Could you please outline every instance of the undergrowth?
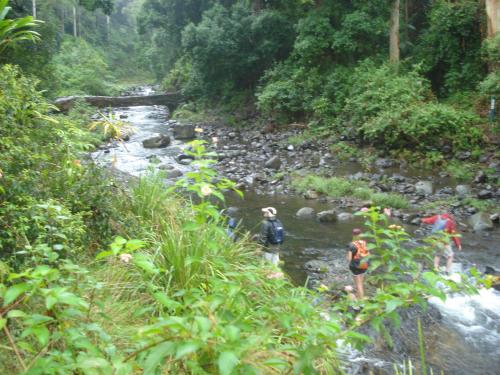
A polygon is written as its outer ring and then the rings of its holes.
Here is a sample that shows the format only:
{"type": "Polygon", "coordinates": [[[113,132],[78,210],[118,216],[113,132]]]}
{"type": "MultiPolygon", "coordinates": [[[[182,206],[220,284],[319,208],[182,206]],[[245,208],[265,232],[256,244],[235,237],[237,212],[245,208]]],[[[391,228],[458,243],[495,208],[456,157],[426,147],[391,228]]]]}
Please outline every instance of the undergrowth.
{"type": "Polygon", "coordinates": [[[294,177],[292,181],[292,186],[300,192],[305,192],[308,190],[314,190],[320,193],[334,198],[353,197],[362,200],[370,200],[373,204],[384,207],[401,208],[405,208],[409,206],[409,202],[402,196],[394,193],[384,193],[376,192],[365,183],[361,181],[351,181],[344,178],[334,177],[328,178],[310,175],[305,177],[294,177]]]}

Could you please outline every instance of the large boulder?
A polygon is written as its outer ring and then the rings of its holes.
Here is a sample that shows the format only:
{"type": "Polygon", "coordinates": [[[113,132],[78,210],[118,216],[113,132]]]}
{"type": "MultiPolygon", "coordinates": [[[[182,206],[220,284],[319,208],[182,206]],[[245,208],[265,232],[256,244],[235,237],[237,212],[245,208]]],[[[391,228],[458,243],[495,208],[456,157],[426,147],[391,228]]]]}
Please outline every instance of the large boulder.
{"type": "Polygon", "coordinates": [[[322,222],[327,223],[335,222],[337,219],[337,215],[335,211],[336,210],[328,210],[320,212],[316,215],[318,220],[318,221],[322,222]]]}
{"type": "Polygon", "coordinates": [[[415,189],[417,194],[424,195],[431,195],[433,192],[433,185],[431,181],[418,181],[415,185],[415,189]]]}
{"type": "Polygon", "coordinates": [[[351,213],[347,212],[342,212],[337,215],[337,219],[340,221],[349,221],[353,219],[354,217],[355,216],[351,213]]]}
{"type": "Polygon", "coordinates": [[[487,189],[480,190],[477,194],[478,199],[489,199],[493,198],[493,193],[492,191],[487,189]]]}
{"type": "Polygon", "coordinates": [[[310,200],[314,199],[318,199],[319,197],[319,193],[314,190],[309,190],[304,193],[304,198],[306,199],[310,199],[310,200]]]}
{"type": "Polygon", "coordinates": [[[314,217],[315,211],[313,208],[309,207],[303,207],[297,211],[296,216],[299,218],[310,218],[314,217]]]}
{"type": "Polygon", "coordinates": [[[278,156],[273,156],[273,157],[266,161],[264,166],[267,168],[274,169],[279,169],[281,165],[281,161],[278,156]]]}
{"type": "Polygon", "coordinates": [[[170,143],[171,142],[170,137],[166,135],[160,134],[160,135],[147,139],[142,142],[144,148],[162,148],[167,147],[170,143]]]}
{"type": "Polygon", "coordinates": [[[493,229],[493,223],[488,214],[484,212],[480,212],[473,215],[469,218],[469,223],[472,227],[474,231],[480,231],[489,230],[493,229]]]}
{"type": "Polygon", "coordinates": [[[191,124],[179,124],[174,127],[173,128],[174,137],[177,139],[191,139],[195,138],[196,134],[195,129],[195,125],[191,124]]]}
{"type": "Polygon", "coordinates": [[[173,170],[169,170],[166,174],[166,178],[169,179],[173,179],[181,177],[183,174],[183,172],[177,169],[171,169],[173,170]]]}

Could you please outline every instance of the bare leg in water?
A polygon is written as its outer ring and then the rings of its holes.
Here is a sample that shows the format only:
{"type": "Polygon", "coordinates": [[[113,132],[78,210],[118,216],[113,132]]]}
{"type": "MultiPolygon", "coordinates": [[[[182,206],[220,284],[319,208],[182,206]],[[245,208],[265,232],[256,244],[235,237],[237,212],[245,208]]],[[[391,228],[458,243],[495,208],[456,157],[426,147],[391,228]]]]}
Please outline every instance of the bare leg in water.
{"type": "Polygon", "coordinates": [[[439,271],[440,256],[435,256],[434,259],[434,269],[435,271],[439,271]]]}
{"type": "Polygon", "coordinates": [[[453,261],[453,255],[449,255],[451,256],[448,256],[446,266],[446,272],[449,274],[450,273],[453,261]]]}
{"type": "Polygon", "coordinates": [[[360,299],[364,298],[364,288],[363,284],[364,280],[364,274],[359,274],[361,275],[354,275],[354,279],[356,287],[356,294],[358,299],[360,299]]]}

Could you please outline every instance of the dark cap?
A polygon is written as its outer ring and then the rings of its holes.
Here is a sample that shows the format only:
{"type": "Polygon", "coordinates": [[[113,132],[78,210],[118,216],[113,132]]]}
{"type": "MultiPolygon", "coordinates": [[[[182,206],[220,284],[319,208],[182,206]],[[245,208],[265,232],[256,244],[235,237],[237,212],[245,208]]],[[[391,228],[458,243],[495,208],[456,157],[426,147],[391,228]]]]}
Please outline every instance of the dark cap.
{"type": "Polygon", "coordinates": [[[360,235],[362,233],[361,229],[357,228],[355,228],[352,230],[352,234],[355,236],[360,235]]]}

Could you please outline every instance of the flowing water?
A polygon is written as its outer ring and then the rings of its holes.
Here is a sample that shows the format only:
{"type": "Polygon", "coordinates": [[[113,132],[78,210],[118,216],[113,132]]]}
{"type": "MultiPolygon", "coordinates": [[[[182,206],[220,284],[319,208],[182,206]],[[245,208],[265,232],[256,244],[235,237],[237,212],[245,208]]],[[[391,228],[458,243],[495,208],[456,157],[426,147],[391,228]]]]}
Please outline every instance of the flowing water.
{"type": "MultiPolygon", "coordinates": [[[[427,347],[428,361],[444,369],[446,374],[500,374],[500,293],[494,290],[482,290],[479,295],[469,297],[460,295],[450,296],[444,303],[438,300],[431,299],[430,303],[441,312],[442,318],[437,322],[432,334],[436,339],[427,347]]],[[[349,241],[352,228],[363,225],[358,217],[351,221],[332,224],[323,224],[308,220],[300,220],[295,215],[298,209],[305,207],[311,207],[318,211],[333,208],[317,200],[311,201],[295,196],[268,196],[247,192],[244,201],[232,196],[228,196],[228,205],[239,207],[239,217],[248,230],[257,231],[261,220],[260,208],[270,206],[277,207],[279,217],[286,227],[287,239],[282,256],[285,270],[296,283],[302,285],[306,283],[307,275],[304,265],[311,260],[330,262],[344,262],[346,245],[349,241]]],[[[162,149],[143,149],[142,141],[160,133],[165,134],[169,131],[166,121],[169,111],[163,106],[145,106],[131,108],[115,109],[115,113],[123,116],[137,130],[127,143],[115,145],[111,149],[97,151],[91,155],[97,163],[106,166],[113,166],[123,172],[136,176],[143,174],[152,166],[151,157],[161,164],[174,165],[177,170],[186,171],[189,167],[178,164],[174,159],[181,151],[183,143],[175,140],[169,147],[162,149]]],[[[465,251],[457,255],[457,261],[469,265],[476,264],[481,267],[488,265],[500,270],[500,253],[499,248],[500,234],[498,230],[490,234],[482,236],[467,232],[463,237],[465,251]]],[[[353,357],[349,373],[362,373],[364,367],[355,363],[368,362],[387,369],[388,373],[392,373],[390,363],[402,360],[401,356],[392,357],[388,352],[381,354],[385,361],[366,354],[353,357]]],[[[409,232],[420,234],[416,227],[408,227],[409,232]]],[[[441,180],[434,183],[445,185],[449,182],[441,180]]],[[[148,95],[147,89],[143,94],[148,95]]],[[[347,164],[346,171],[350,170],[347,164]]],[[[415,331],[413,337],[417,337],[415,331]]]]}

